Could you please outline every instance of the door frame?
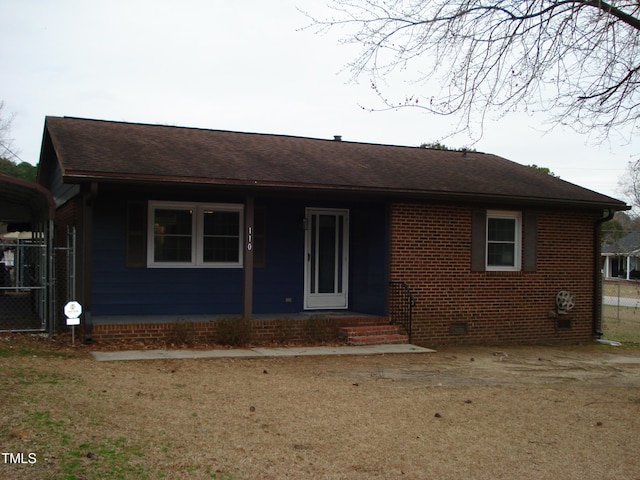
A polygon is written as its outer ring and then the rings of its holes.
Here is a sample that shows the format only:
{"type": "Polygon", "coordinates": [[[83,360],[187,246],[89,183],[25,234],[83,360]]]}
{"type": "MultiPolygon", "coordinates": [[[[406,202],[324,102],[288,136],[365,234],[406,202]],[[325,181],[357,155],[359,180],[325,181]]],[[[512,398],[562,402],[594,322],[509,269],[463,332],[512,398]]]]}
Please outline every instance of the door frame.
{"type": "MultiPolygon", "coordinates": [[[[304,280],[304,310],[325,309],[348,309],[349,299],[349,209],[320,208],[306,207],[305,212],[304,280]],[[317,272],[317,268],[312,269],[312,259],[317,262],[318,242],[315,242],[316,248],[312,253],[312,234],[314,230],[311,224],[313,215],[332,215],[343,218],[342,243],[341,249],[342,253],[342,267],[336,271],[342,273],[342,291],[335,293],[311,293],[311,272],[317,272]]],[[[339,241],[338,234],[336,231],[336,241],[339,241]]],[[[316,228],[316,235],[319,233],[316,228]]]]}

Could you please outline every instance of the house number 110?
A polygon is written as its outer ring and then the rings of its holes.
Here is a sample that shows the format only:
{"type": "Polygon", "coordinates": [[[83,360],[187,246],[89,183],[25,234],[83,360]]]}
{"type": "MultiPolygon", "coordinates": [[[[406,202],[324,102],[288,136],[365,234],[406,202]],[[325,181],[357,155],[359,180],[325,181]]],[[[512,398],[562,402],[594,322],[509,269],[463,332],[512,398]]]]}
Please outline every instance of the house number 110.
{"type": "Polygon", "coordinates": [[[250,251],[252,250],[252,228],[250,225],[248,228],[247,246],[247,250],[250,251]]]}

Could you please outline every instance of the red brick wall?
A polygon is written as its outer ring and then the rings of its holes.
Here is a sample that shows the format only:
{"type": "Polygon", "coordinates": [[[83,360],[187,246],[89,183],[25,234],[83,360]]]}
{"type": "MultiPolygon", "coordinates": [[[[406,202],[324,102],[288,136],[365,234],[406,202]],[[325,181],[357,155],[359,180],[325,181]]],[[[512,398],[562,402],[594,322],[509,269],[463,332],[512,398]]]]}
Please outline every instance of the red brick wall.
{"type": "Polygon", "coordinates": [[[595,214],[537,210],[537,270],[533,272],[471,272],[472,207],[396,203],[391,208],[391,243],[390,276],[392,281],[404,281],[411,288],[417,301],[413,317],[413,343],[428,346],[441,344],[521,342],[526,343],[557,342],[579,342],[593,340],[594,223],[599,217],[595,214]],[[575,294],[575,307],[566,315],[554,317],[556,293],[567,289],[575,294]],[[451,333],[451,324],[466,324],[466,333],[451,333]],[[556,328],[556,319],[570,320],[571,328],[556,328]]]}
{"type": "MultiPolygon", "coordinates": [[[[260,344],[298,342],[304,343],[327,342],[334,342],[338,340],[337,328],[343,326],[374,325],[387,323],[389,319],[372,316],[339,316],[333,317],[307,316],[303,318],[250,319],[248,330],[244,330],[248,344],[260,344]]],[[[214,320],[191,320],[187,317],[178,321],[131,323],[93,324],[92,341],[107,343],[122,340],[143,342],[148,341],[165,342],[171,344],[218,344],[227,336],[218,332],[218,322],[214,320]]],[[[244,322],[238,318],[228,317],[225,321],[244,322]]],[[[243,323],[239,328],[247,329],[247,324],[243,323]]]]}

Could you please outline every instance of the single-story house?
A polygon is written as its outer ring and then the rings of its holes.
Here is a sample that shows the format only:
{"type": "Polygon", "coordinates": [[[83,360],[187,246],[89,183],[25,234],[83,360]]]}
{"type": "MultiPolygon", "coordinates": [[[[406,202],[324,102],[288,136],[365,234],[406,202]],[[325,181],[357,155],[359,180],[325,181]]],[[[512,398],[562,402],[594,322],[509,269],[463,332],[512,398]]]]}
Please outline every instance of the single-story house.
{"type": "Polygon", "coordinates": [[[203,332],[221,316],[254,320],[257,330],[275,328],[290,318],[327,316],[344,322],[385,322],[395,317],[397,287],[412,307],[412,342],[424,345],[493,342],[589,341],[600,335],[600,224],[616,211],[628,209],[625,203],[494,155],[470,151],[453,151],[341,141],[339,135],[330,140],[72,118],[46,117],[37,181],[52,191],[57,206],[56,227],[76,226],[78,251],[77,292],[84,309],[85,336],[95,339],[154,336],[167,323],[182,321],[203,332]],[[557,297],[570,298],[570,309],[558,308],[557,297]]]}
{"type": "Polygon", "coordinates": [[[603,245],[601,250],[602,260],[602,269],[603,273],[606,278],[633,279],[640,279],[640,232],[630,232],[612,244],[608,245],[603,245]]]}

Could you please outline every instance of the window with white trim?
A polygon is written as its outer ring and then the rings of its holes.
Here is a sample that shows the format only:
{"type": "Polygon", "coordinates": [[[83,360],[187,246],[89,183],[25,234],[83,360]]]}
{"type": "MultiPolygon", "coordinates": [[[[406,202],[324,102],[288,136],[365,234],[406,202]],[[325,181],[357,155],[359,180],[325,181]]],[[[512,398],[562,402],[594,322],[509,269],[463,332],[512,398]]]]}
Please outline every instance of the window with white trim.
{"type": "Polygon", "coordinates": [[[243,208],[242,204],[218,204],[163,202],[149,202],[147,246],[147,267],[194,267],[227,268],[242,267],[243,258],[242,254],[243,208]]]}
{"type": "Polygon", "coordinates": [[[486,218],[486,269],[497,271],[519,271],[521,267],[521,214],[517,212],[493,211],[488,211],[486,218]]]}

